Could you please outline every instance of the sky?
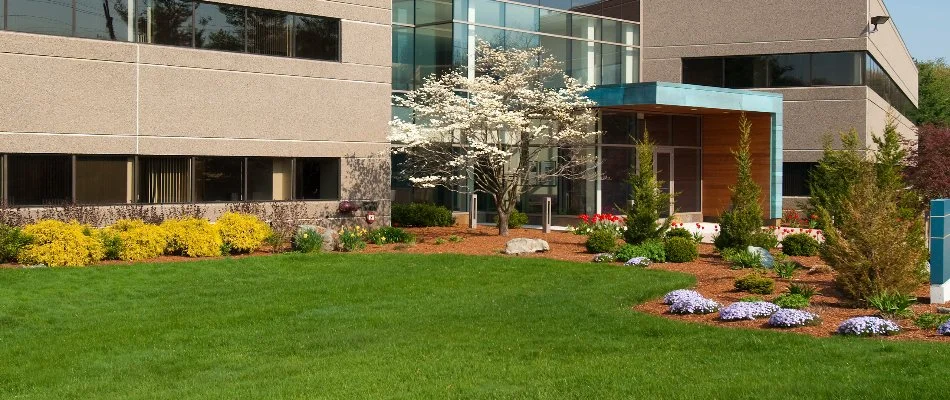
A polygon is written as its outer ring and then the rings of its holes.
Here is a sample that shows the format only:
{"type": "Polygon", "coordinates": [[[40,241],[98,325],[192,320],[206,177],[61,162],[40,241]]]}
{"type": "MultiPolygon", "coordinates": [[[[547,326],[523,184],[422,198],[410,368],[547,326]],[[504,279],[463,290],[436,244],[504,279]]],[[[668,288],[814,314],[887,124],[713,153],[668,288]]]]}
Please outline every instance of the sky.
{"type": "Polygon", "coordinates": [[[950,61],[950,0],[885,0],[886,5],[902,37],[906,43],[913,57],[919,60],[927,60],[939,58],[944,58],[950,61]]]}

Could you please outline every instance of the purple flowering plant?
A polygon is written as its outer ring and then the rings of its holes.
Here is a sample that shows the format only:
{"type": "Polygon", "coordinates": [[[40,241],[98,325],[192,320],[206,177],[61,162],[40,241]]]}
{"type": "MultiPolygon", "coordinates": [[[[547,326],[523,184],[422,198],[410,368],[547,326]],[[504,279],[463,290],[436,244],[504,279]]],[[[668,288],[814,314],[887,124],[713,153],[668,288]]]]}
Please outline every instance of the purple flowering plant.
{"type": "Polygon", "coordinates": [[[840,325],[837,331],[839,334],[849,336],[886,336],[896,334],[901,330],[899,325],[892,321],[877,317],[857,317],[845,321],[840,325]]]}
{"type": "Polygon", "coordinates": [[[701,297],[685,297],[674,302],[669,308],[669,312],[673,314],[709,314],[715,312],[720,308],[720,304],[712,300],[701,297]]]}
{"type": "Polygon", "coordinates": [[[950,336],[950,320],[942,325],[937,329],[937,333],[940,335],[946,336],[950,336]]]}
{"type": "Polygon", "coordinates": [[[818,315],[806,311],[791,309],[780,309],[771,316],[768,321],[768,326],[783,328],[792,328],[797,327],[818,325],[820,322],[818,315]]]}
{"type": "Polygon", "coordinates": [[[649,258],[643,257],[634,257],[627,261],[624,265],[629,266],[646,267],[650,266],[652,262],[649,258]]]}
{"type": "Polygon", "coordinates": [[[665,295],[663,303],[667,305],[671,305],[677,301],[682,299],[691,298],[704,298],[701,294],[695,291],[691,290],[683,289],[675,290],[665,295]]]}
{"type": "Polygon", "coordinates": [[[593,257],[593,262],[596,263],[609,263],[614,261],[614,255],[610,253],[600,253],[602,254],[598,254],[593,257]]]}
{"type": "Polygon", "coordinates": [[[780,307],[772,303],[761,301],[756,302],[742,302],[734,303],[720,310],[720,319],[724,321],[753,320],[760,318],[768,317],[779,311],[780,307]]]}

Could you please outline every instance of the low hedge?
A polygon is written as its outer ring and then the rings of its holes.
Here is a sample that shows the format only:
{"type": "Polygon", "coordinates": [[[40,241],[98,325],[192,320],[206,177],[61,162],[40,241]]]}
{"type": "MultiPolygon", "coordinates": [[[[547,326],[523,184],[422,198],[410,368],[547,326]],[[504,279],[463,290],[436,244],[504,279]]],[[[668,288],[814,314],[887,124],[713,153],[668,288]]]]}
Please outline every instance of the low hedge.
{"type": "Polygon", "coordinates": [[[782,250],[784,254],[791,256],[815,256],[818,252],[820,244],[816,239],[805,233],[797,233],[786,236],[782,241],[782,250]]]}
{"type": "Polygon", "coordinates": [[[394,204],[392,207],[392,221],[393,225],[405,227],[447,227],[455,225],[455,220],[452,214],[452,211],[442,206],[438,206],[433,204],[417,203],[411,204],[394,204]]]}

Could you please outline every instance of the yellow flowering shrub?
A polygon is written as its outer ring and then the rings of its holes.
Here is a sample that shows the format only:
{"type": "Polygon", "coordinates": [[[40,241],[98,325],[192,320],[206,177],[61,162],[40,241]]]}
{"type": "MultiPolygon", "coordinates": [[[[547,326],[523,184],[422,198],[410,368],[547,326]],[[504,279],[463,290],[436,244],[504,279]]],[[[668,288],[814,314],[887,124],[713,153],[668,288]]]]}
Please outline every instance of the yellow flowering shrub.
{"type": "Polygon", "coordinates": [[[32,237],[32,242],[21,250],[18,255],[18,261],[23,264],[44,264],[52,267],[65,266],[84,266],[102,260],[105,254],[102,243],[94,235],[90,228],[75,221],[68,223],[52,220],[41,220],[24,228],[23,233],[32,237]]]}
{"type": "Polygon", "coordinates": [[[164,221],[161,225],[167,235],[167,251],[174,254],[178,254],[190,257],[208,257],[221,255],[222,240],[216,226],[204,219],[196,218],[185,218],[183,219],[171,219],[164,221]]]}
{"type": "Polygon", "coordinates": [[[260,248],[271,233],[270,226],[253,215],[233,212],[229,212],[222,215],[215,223],[219,230],[223,241],[228,248],[235,252],[242,253],[247,253],[252,252],[260,248]]]}
{"type": "Polygon", "coordinates": [[[163,254],[168,244],[168,235],[165,229],[160,226],[150,225],[141,220],[126,219],[118,221],[110,227],[105,229],[103,235],[115,235],[119,240],[119,251],[118,258],[127,261],[138,261],[160,257],[163,254]]]}

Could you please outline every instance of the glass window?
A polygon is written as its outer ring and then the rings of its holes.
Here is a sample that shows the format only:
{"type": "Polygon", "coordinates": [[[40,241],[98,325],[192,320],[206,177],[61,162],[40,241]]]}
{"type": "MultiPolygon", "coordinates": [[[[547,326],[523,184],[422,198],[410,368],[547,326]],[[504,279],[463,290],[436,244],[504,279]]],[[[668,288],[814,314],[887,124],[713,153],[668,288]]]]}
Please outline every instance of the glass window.
{"type": "Polygon", "coordinates": [[[136,0],[137,30],[137,41],[141,42],[166,45],[191,47],[193,43],[193,3],[188,0],[136,0]]]}
{"type": "Polygon", "coordinates": [[[540,32],[555,35],[568,36],[570,33],[570,19],[569,14],[556,11],[542,9],[540,12],[540,32]]]}
{"type": "Polygon", "coordinates": [[[837,53],[821,53],[812,55],[812,75],[811,84],[816,85],[839,86],[855,86],[863,84],[863,60],[862,53],[858,52],[841,52],[837,53]]]}
{"type": "Polygon", "coordinates": [[[392,21],[395,23],[410,24],[410,25],[415,23],[415,11],[414,13],[415,5],[415,0],[393,0],[392,7],[393,7],[392,14],[392,21]]]}
{"type": "Polygon", "coordinates": [[[320,17],[294,16],[294,56],[300,58],[340,61],[340,20],[331,18],[320,17]]]}
{"type": "Polygon", "coordinates": [[[540,6],[564,10],[571,10],[571,0],[540,0],[540,6]]]}
{"type": "Polygon", "coordinates": [[[309,200],[328,200],[339,199],[340,185],[340,159],[318,158],[300,158],[296,160],[296,199],[309,200]]]}
{"type": "Polygon", "coordinates": [[[622,43],[628,45],[640,46],[640,26],[635,24],[623,23],[622,26],[622,43]]]}
{"type": "Polygon", "coordinates": [[[453,15],[453,5],[451,0],[416,0],[415,9],[415,24],[427,24],[445,22],[451,22],[453,15]]]}
{"type": "Polygon", "coordinates": [[[613,43],[623,43],[623,33],[621,24],[619,21],[611,20],[601,20],[602,27],[601,32],[602,35],[601,40],[613,43]]]}
{"type": "Polygon", "coordinates": [[[244,200],[242,195],[244,178],[243,158],[233,157],[196,157],[194,161],[195,179],[195,202],[238,201],[244,200]]]}
{"type": "Polygon", "coordinates": [[[62,36],[72,36],[72,16],[73,10],[71,1],[51,0],[7,0],[7,25],[6,29],[15,31],[62,36]]]}
{"type": "Polygon", "coordinates": [[[512,3],[506,3],[505,10],[505,27],[522,30],[531,31],[539,31],[539,10],[538,8],[519,5],[512,3]]]}
{"type": "Polygon", "coordinates": [[[810,190],[809,181],[811,172],[817,165],[817,163],[801,162],[787,162],[783,164],[783,196],[804,197],[810,196],[810,190]]]}
{"type": "Polygon", "coordinates": [[[628,47],[624,49],[624,53],[622,69],[624,74],[623,79],[623,83],[637,83],[640,79],[640,49],[636,48],[628,47]]]}
{"type": "Polygon", "coordinates": [[[413,86],[414,50],[414,37],[413,28],[393,26],[392,51],[392,85],[394,90],[410,90],[413,86]]]}
{"type": "Polygon", "coordinates": [[[109,40],[128,41],[128,28],[127,24],[128,16],[124,0],[109,1],[97,0],[76,0],[76,36],[88,38],[109,40]]]}
{"type": "Polygon", "coordinates": [[[15,206],[40,205],[62,205],[70,202],[72,195],[72,160],[70,156],[58,155],[12,154],[8,156],[8,170],[7,175],[8,183],[8,203],[15,206]]]}
{"type": "Polygon", "coordinates": [[[572,24],[572,36],[578,38],[594,40],[598,39],[601,34],[601,20],[594,17],[583,16],[574,14],[571,18],[572,24]]]}
{"type": "Polygon", "coordinates": [[[630,198],[630,186],[628,182],[628,178],[636,161],[635,147],[614,147],[606,146],[601,149],[600,164],[604,176],[601,185],[601,199],[603,212],[617,214],[629,204],[630,198]]]}
{"type": "Polygon", "coordinates": [[[782,55],[771,56],[769,61],[770,87],[794,87],[809,86],[811,79],[811,54],[786,54],[782,55]]]}
{"type": "Polygon", "coordinates": [[[576,79],[582,84],[593,85],[599,84],[600,74],[598,70],[598,66],[600,58],[600,46],[598,43],[576,40],[572,40],[571,72],[571,76],[576,79]]]}
{"type": "Polygon", "coordinates": [[[602,115],[602,127],[601,142],[604,144],[636,144],[636,137],[637,113],[626,113],[605,111],[602,115]]]}
{"type": "Polygon", "coordinates": [[[724,79],[723,58],[700,58],[698,59],[683,59],[683,83],[716,87],[723,87],[724,83],[724,79]]]}
{"type": "MultiPolygon", "coordinates": [[[[647,129],[651,139],[656,145],[663,146],[667,146],[671,145],[671,117],[668,115],[646,115],[644,122],[640,127],[647,129]]],[[[640,137],[643,138],[642,131],[640,137]]]]}
{"type": "Polygon", "coordinates": [[[612,85],[622,83],[623,77],[622,63],[623,51],[621,46],[615,45],[601,44],[601,85],[612,85]]]}
{"type": "Polygon", "coordinates": [[[415,81],[420,82],[430,75],[435,74],[440,75],[450,70],[453,65],[453,34],[452,23],[432,26],[420,27],[415,29],[415,81]]]}
{"type": "Polygon", "coordinates": [[[492,0],[471,0],[471,8],[474,13],[474,23],[497,26],[504,26],[505,15],[504,14],[504,9],[505,3],[492,0]]]}
{"type": "Polygon", "coordinates": [[[291,44],[291,19],[289,15],[280,12],[265,10],[251,9],[247,11],[248,40],[247,47],[249,53],[256,54],[279,56],[289,56],[291,44]]]}
{"type": "Polygon", "coordinates": [[[474,27],[475,35],[477,39],[486,41],[495,47],[503,47],[505,44],[505,31],[501,29],[489,28],[478,26],[474,27]]]}
{"type": "MultiPolygon", "coordinates": [[[[568,74],[570,70],[570,61],[569,57],[570,49],[570,39],[559,38],[547,36],[540,36],[540,45],[545,51],[562,64],[564,73],[568,74]]],[[[547,87],[563,86],[563,81],[558,77],[547,83],[547,87]]]]}
{"type": "Polygon", "coordinates": [[[189,159],[182,157],[140,157],[138,163],[138,201],[144,203],[181,203],[190,201],[189,159]]]}
{"type": "Polygon", "coordinates": [[[463,73],[467,73],[468,61],[468,54],[469,48],[468,44],[469,36],[469,24],[453,24],[453,37],[452,41],[453,51],[453,67],[459,70],[463,73]]]}
{"type": "Polygon", "coordinates": [[[291,177],[292,179],[291,159],[287,158],[248,158],[247,165],[247,198],[252,201],[287,200],[291,199],[291,177]]]}
{"type": "Polygon", "coordinates": [[[540,40],[539,35],[514,31],[509,31],[505,30],[505,48],[519,48],[524,49],[540,47],[540,40]]]}
{"type": "Polygon", "coordinates": [[[729,57],[724,59],[725,76],[725,87],[732,88],[759,88],[767,86],[768,64],[765,57],[750,56],[748,57],[729,57]]]}
{"type": "Polygon", "coordinates": [[[131,179],[129,158],[124,156],[76,156],[76,204],[119,204],[129,202],[131,179]]]}
{"type": "Polygon", "coordinates": [[[208,3],[196,3],[195,7],[196,23],[196,30],[195,37],[196,47],[207,49],[242,52],[246,51],[246,8],[208,3]]]}
{"type": "Polygon", "coordinates": [[[673,185],[673,189],[677,194],[674,199],[674,204],[676,212],[701,212],[701,195],[700,162],[701,158],[700,149],[680,148],[674,148],[673,185]]]}

